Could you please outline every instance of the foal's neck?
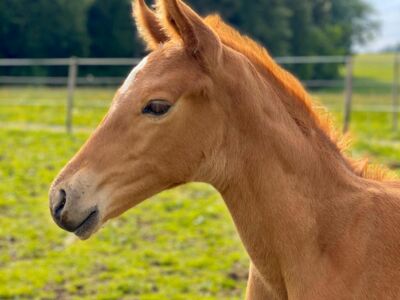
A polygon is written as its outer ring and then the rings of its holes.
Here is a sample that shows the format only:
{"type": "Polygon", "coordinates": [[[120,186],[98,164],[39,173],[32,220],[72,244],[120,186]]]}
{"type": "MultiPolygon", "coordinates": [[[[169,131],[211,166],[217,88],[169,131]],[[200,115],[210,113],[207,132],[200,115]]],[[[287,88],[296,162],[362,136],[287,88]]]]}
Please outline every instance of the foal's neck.
{"type": "MultiPolygon", "coordinates": [[[[319,273],[315,259],[340,237],[340,231],[346,220],[351,218],[349,206],[353,206],[356,197],[351,196],[359,191],[361,179],[354,175],[344,159],[326,136],[316,128],[309,128],[306,132],[297,128],[287,111],[282,111],[269,114],[284,116],[277,118],[265,116],[248,121],[252,138],[236,137],[237,140],[245,140],[229,163],[233,175],[225,185],[219,189],[229,209],[246,248],[255,266],[268,282],[279,289],[289,284],[293,277],[307,281],[306,275],[301,272],[312,267],[319,273]],[[323,240],[327,236],[332,240],[323,240]]],[[[277,104],[277,109],[283,109],[282,105],[277,104]]]]}

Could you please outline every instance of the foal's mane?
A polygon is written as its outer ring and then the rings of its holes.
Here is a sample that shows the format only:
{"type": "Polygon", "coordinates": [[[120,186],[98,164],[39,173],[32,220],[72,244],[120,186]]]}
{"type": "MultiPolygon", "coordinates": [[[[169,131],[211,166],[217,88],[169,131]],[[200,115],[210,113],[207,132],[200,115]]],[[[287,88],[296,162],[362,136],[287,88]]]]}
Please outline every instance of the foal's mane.
{"type": "Polygon", "coordinates": [[[334,128],[332,119],[325,109],[316,106],[312,98],[299,81],[291,74],[278,65],[269,54],[267,50],[248,37],[244,36],[222,21],[218,15],[212,15],[205,18],[205,23],[213,29],[220,38],[223,44],[243,54],[254,64],[261,67],[281,85],[288,93],[292,95],[301,102],[306,110],[317,125],[330,140],[334,144],[351,167],[354,173],[362,177],[371,179],[380,180],[389,179],[392,177],[386,169],[373,165],[368,164],[368,159],[359,160],[355,160],[347,156],[345,152],[349,143],[349,139],[347,135],[342,135],[334,128]]]}

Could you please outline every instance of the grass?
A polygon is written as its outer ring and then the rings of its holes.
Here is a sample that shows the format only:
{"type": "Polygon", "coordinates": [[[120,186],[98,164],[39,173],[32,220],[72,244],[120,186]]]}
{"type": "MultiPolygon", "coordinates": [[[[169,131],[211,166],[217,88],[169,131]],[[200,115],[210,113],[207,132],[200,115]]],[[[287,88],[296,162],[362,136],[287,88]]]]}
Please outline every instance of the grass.
{"type": "Polygon", "coordinates": [[[89,241],[81,242],[55,226],[48,213],[47,192],[48,186],[54,176],[66,161],[78,148],[88,136],[79,134],[72,137],[57,133],[0,130],[2,148],[0,155],[0,299],[198,299],[235,299],[243,296],[248,262],[230,219],[218,194],[209,185],[193,184],[168,191],[148,201],[109,224],[89,241]]]}
{"type": "Polygon", "coordinates": [[[371,81],[379,82],[384,84],[392,82],[393,78],[393,67],[395,56],[394,54],[362,54],[355,57],[354,64],[354,75],[357,80],[364,79],[371,81]]]}
{"type": "MultiPolygon", "coordinates": [[[[10,122],[22,124],[40,123],[46,125],[55,125],[62,126],[65,122],[65,103],[67,96],[67,92],[65,88],[32,87],[31,88],[7,87],[0,90],[0,122],[10,122]]],[[[83,88],[77,90],[75,96],[74,125],[78,126],[95,127],[99,122],[107,110],[115,92],[115,89],[97,89],[83,88]]]]}
{"type": "MultiPolygon", "coordinates": [[[[3,88],[0,93],[0,299],[220,299],[243,299],[247,275],[248,259],[236,233],[230,217],[219,195],[209,185],[191,184],[168,191],[152,198],[108,224],[97,234],[88,241],[82,242],[57,227],[51,219],[48,209],[47,192],[50,183],[58,171],[88,137],[88,133],[77,133],[73,135],[45,130],[24,131],[17,128],[26,124],[42,124],[48,126],[62,126],[64,122],[66,90],[58,88],[3,88]]],[[[355,111],[352,115],[351,129],[355,142],[351,152],[356,157],[369,156],[376,163],[389,163],[400,161],[400,133],[391,130],[391,114],[383,112],[371,112],[355,111]]],[[[77,108],[74,112],[74,125],[93,129],[104,114],[113,96],[114,89],[78,89],[75,98],[77,108]]],[[[355,72],[358,80],[387,86],[391,75],[388,63],[382,71],[382,62],[373,70],[356,61],[355,72]]],[[[391,101],[390,91],[374,91],[355,93],[354,100],[355,107],[369,105],[389,105],[391,101]]],[[[340,128],[341,120],[342,93],[337,91],[319,91],[314,93],[315,98],[330,108],[340,128]]],[[[358,61],[369,59],[361,56],[358,61]]],[[[386,56],[378,59],[391,60],[386,56]]]]}

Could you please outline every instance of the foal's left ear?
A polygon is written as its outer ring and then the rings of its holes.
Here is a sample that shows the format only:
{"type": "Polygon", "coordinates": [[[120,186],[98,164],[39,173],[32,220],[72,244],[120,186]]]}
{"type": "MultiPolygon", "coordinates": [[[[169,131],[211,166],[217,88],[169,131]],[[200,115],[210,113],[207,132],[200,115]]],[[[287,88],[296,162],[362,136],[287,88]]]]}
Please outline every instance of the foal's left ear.
{"type": "Polygon", "coordinates": [[[184,46],[188,53],[197,59],[202,66],[209,70],[218,65],[220,59],[222,54],[222,44],[218,35],[214,32],[212,28],[207,25],[200,16],[196,13],[188,6],[180,0],[160,0],[160,7],[163,20],[168,33],[174,35],[178,35],[180,39],[182,39],[184,46]]]}

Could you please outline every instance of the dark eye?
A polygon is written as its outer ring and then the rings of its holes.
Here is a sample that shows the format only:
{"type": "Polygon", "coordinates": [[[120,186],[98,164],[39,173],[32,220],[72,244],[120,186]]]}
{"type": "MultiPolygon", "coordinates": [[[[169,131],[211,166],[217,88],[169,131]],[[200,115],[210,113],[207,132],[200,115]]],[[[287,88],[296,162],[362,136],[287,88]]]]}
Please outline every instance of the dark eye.
{"type": "Polygon", "coordinates": [[[153,115],[158,116],[162,115],[168,112],[172,105],[172,104],[167,101],[163,100],[152,100],[146,104],[142,111],[143,114],[149,114],[153,115]]]}

